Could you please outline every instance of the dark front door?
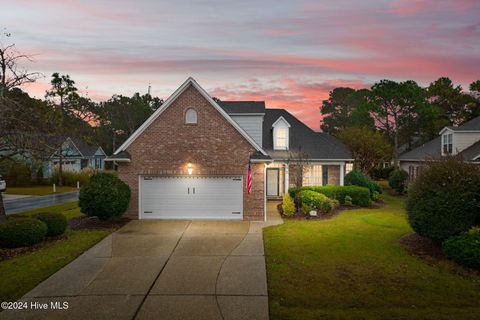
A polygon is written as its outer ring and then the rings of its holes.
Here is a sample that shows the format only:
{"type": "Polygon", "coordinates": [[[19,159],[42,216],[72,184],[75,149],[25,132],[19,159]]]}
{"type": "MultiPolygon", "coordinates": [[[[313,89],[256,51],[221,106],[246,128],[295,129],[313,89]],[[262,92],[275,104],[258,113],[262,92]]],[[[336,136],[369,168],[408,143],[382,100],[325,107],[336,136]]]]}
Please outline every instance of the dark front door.
{"type": "Polygon", "coordinates": [[[267,196],[279,196],[279,169],[277,168],[268,168],[267,171],[267,196]]]}

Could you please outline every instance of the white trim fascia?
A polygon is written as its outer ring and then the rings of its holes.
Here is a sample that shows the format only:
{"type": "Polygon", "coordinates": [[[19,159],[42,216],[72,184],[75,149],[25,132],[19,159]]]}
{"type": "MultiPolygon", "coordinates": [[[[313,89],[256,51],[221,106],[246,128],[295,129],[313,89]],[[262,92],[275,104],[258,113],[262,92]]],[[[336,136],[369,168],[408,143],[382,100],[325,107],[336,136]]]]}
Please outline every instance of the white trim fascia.
{"type": "Polygon", "coordinates": [[[266,114],[264,113],[228,113],[228,115],[233,116],[263,116],[266,114]]]}
{"type": "Polygon", "coordinates": [[[209,103],[240,133],[256,150],[261,152],[262,154],[267,155],[265,151],[220,107],[208,94],[191,76],[162,104],[162,106],[155,111],[113,154],[117,154],[122,151],[123,151],[141,134],[148,128],[148,126],[160,116],[166,108],[167,108],[176,100],[178,96],[186,90],[191,83],[209,103]]]}
{"type": "Polygon", "coordinates": [[[279,121],[284,121],[290,129],[291,126],[287,120],[286,122],[286,119],[282,116],[280,116],[272,125],[272,127],[275,127],[279,121]]]}
{"type": "Polygon", "coordinates": [[[140,220],[142,219],[141,212],[142,214],[141,201],[141,192],[142,188],[141,187],[142,175],[138,175],[138,211],[139,209],[138,215],[138,219],[140,220]]]}
{"type": "Polygon", "coordinates": [[[444,127],[439,133],[439,135],[441,135],[446,131],[448,130],[454,132],[454,129],[448,127],[444,127]]]}

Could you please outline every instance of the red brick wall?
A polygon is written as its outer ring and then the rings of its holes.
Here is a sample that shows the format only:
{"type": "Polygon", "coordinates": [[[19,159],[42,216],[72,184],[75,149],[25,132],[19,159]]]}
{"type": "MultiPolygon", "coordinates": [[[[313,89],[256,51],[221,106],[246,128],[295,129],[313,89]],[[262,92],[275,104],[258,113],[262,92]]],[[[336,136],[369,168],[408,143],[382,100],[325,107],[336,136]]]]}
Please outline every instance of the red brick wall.
{"type": "MultiPolygon", "coordinates": [[[[242,175],[245,184],[249,157],[255,152],[255,148],[191,85],[126,149],[131,155],[131,163],[121,163],[118,169],[119,177],[130,185],[132,193],[128,216],[132,218],[138,218],[138,176],[142,174],[159,175],[187,175],[187,163],[193,163],[193,175],[242,175]],[[184,113],[190,107],[194,107],[198,114],[198,121],[196,125],[185,124],[184,113]]],[[[254,164],[253,169],[253,178],[252,193],[248,194],[244,191],[244,220],[263,220],[264,212],[264,164],[254,164]]]]}

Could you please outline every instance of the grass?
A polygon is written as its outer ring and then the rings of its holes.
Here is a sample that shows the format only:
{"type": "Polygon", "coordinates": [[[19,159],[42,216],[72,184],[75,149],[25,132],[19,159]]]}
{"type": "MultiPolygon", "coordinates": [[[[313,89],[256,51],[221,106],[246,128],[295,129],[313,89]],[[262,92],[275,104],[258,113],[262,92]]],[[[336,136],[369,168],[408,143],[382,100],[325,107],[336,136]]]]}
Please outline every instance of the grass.
{"type": "Polygon", "coordinates": [[[21,297],[51,275],[59,270],[78,256],[98,242],[110,233],[110,230],[96,230],[94,231],[71,231],[68,238],[57,241],[50,245],[33,252],[28,253],[0,262],[0,301],[14,301],[21,297]]]}
{"type": "Polygon", "coordinates": [[[34,209],[20,212],[10,216],[12,217],[27,216],[31,216],[38,213],[43,212],[58,212],[63,214],[69,219],[83,215],[82,214],[78,205],[78,200],[73,202],[68,202],[63,204],[51,206],[50,207],[34,209]]]}
{"type": "MultiPolygon", "coordinates": [[[[52,185],[38,185],[40,186],[17,187],[7,187],[6,194],[27,195],[38,195],[40,196],[45,195],[54,194],[52,185]]],[[[77,191],[77,189],[73,187],[69,186],[60,186],[62,187],[57,186],[55,194],[68,192],[77,191]]]]}
{"type": "Polygon", "coordinates": [[[412,231],[407,222],[403,205],[403,198],[384,195],[384,199],[389,206],[379,209],[360,209],[345,211],[330,220],[314,221],[302,221],[286,220],[283,225],[268,228],[264,232],[265,252],[266,256],[270,311],[271,319],[461,319],[477,319],[480,314],[480,276],[462,276],[454,273],[454,267],[447,261],[432,266],[410,255],[400,246],[398,239],[412,231]]]}

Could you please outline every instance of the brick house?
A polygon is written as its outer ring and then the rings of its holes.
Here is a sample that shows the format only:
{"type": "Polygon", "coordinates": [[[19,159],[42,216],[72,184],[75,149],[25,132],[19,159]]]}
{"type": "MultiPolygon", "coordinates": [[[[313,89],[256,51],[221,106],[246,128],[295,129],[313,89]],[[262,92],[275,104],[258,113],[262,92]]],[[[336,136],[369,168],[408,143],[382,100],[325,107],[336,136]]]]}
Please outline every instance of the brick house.
{"type": "Polygon", "coordinates": [[[343,145],[332,137],[322,133],[316,133],[285,110],[265,108],[264,102],[240,101],[227,101],[215,102],[193,78],[189,78],[107,160],[117,163],[119,177],[129,184],[133,194],[128,213],[131,218],[150,219],[216,219],[265,220],[266,199],[276,199],[298,180],[298,175],[289,174],[289,169],[302,167],[301,178],[303,184],[342,184],[346,166],[352,160],[350,154],[343,145]],[[252,186],[249,193],[246,186],[249,163],[252,171],[252,186]]]}

